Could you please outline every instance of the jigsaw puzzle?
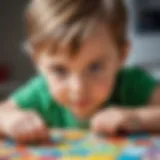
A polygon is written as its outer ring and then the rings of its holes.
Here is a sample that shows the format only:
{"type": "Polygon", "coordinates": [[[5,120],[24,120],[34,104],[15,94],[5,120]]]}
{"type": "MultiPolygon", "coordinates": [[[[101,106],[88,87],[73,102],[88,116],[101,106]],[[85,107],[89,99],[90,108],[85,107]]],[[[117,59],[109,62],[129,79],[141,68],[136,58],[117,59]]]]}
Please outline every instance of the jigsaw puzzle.
{"type": "Polygon", "coordinates": [[[145,134],[141,134],[124,137],[110,137],[98,136],[93,134],[86,131],[76,130],[53,130],[51,133],[51,142],[46,144],[42,146],[35,145],[29,146],[24,146],[16,144],[13,140],[0,140],[0,160],[59,160],[160,160],[160,137],[156,136],[150,136],[145,134]]]}

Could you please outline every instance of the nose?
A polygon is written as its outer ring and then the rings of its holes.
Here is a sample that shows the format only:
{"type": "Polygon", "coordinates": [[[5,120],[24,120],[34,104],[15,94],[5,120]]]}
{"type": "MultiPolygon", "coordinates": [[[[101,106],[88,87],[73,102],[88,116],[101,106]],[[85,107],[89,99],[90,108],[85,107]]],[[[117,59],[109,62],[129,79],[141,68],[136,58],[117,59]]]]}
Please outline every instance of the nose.
{"type": "Polygon", "coordinates": [[[78,75],[76,75],[72,76],[72,78],[70,80],[70,90],[72,94],[76,96],[76,95],[80,95],[84,94],[84,93],[86,89],[85,81],[83,77],[78,75]]]}

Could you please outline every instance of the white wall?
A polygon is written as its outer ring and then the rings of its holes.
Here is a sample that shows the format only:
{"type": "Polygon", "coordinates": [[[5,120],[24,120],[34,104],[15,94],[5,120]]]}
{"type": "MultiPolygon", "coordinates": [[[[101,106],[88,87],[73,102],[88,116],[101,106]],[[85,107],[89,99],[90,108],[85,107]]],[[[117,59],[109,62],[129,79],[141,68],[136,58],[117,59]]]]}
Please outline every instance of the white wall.
{"type": "MultiPolygon", "coordinates": [[[[21,49],[22,43],[25,39],[23,27],[23,13],[25,5],[29,2],[26,0],[1,0],[0,5],[0,64],[3,63],[8,64],[12,70],[11,81],[22,82],[26,81],[29,77],[35,73],[32,64],[30,60],[24,53],[21,49]]],[[[125,0],[129,9],[130,16],[129,35],[131,38],[132,44],[132,48],[127,63],[129,65],[142,65],[154,74],[155,76],[160,78],[159,67],[160,69],[160,34],[140,35],[136,34],[134,27],[135,25],[134,20],[135,22],[134,10],[132,2],[134,0],[125,0]]],[[[0,85],[0,92],[2,88],[0,85]]]]}
{"type": "Polygon", "coordinates": [[[133,7],[133,0],[126,0],[128,8],[129,8],[130,17],[129,34],[130,37],[132,42],[132,48],[130,53],[130,57],[128,59],[128,63],[126,64],[133,65],[141,65],[145,67],[154,68],[160,67],[160,33],[149,34],[140,34],[136,33],[135,28],[135,21],[136,19],[135,14],[135,10],[133,7]]]}
{"type": "Polygon", "coordinates": [[[24,10],[24,7],[27,2],[27,0],[15,0],[17,1],[11,0],[1,0],[0,3],[0,65],[2,64],[6,64],[10,67],[11,73],[10,78],[8,82],[4,84],[0,84],[0,100],[4,99],[13,91],[24,82],[32,75],[34,74],[34,70],[32,64],[30,60],[24,53],[21,48],[22,46],[22,42],[24,41],[23,20],[23,16],[22,14],[24,10]]]}
{"type": "Polygon", "coordinates": [[[33,74],[33,68],[30,61],[28,57],[24,55],[24,53],[22,50],[22,43],[25,39],[24,40],[23,20],[23,16],[22,14],[24,10],[24,7],[27,1],[25,0],[15,0],[17,1],[9,0],[1,0],[0,5],[0,64],[4,64],[2,63],[8,64],[12,72],[11,79],[18,81],[22,81],[26,79],[32,74],[33,74]]]}
{"type": "MultiPolygon", "coordinates": [[[[16,2],[11,0],[1,0],[0,11],[0,16],[1,14],[0,21],[0,62],[8,63],[11,67],[13,71],[12,77],[17,80],[24,80],[34,73],[32,64],[31,63],[28,57],[24,55],[23,51],[21,49],[21,45],[24,40],[23,21],[23,16],[22,14],[24,10],[24,8],[27,2],[26,0],[16,0],[16,2]]],[[[156,68],[160,66],[160,34],[152,35],[153,34],[147,35],[139,35],[135,31],[135,27],[134,29],[135,24],[134,22],[135,20],[133,4],[133,0],[125,0],[129,9],[130,17],[129,34],[131,38],[132,43],[132,47],[129,58],[128,59],[127,64],[132,65],[140,65],[152,67],[156,67],[156,68]],[[152,65],[149,64],[151,63],[152,65]]]]}

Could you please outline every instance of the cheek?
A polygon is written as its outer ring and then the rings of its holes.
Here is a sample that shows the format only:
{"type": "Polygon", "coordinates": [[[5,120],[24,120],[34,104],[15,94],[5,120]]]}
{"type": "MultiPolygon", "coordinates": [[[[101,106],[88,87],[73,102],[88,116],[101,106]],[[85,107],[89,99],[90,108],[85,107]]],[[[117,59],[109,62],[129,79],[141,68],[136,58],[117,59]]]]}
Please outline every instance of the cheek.
{"type": "Polygon", "coordinates": [[[55,99],[60,103],[64,105],[67,103],[67,87],[65,82],[61,82],[58,80],[53,78],[49,78],[48,80],[49,88],[51,93],[54,98],[55,99]]]}
{"type": "Polygon", "coordinates": [[[96,93],[95,94],[100,96],[98,97],[108,96],[110,93],[112,89],[112,85],[113,86],[111,82],[102,81],[99,83],[95,84],[94,90],[96,90],[92,93],[96,93]]]}
{"type": "Polygon", "coordinates": [[[98,82],[95,82],[93,86],[94,86],[93,89],[92,93],[95,95],[93,95],[94,99],[98,99],[96,100],[99,101],[97,100],[102,101],[109,99],[112,93],[114,88],[115,80],[114,76],[109,77],[111,76],[107,77],[106,79],[105,77],[102,79],[96,81],[98,82]]]}

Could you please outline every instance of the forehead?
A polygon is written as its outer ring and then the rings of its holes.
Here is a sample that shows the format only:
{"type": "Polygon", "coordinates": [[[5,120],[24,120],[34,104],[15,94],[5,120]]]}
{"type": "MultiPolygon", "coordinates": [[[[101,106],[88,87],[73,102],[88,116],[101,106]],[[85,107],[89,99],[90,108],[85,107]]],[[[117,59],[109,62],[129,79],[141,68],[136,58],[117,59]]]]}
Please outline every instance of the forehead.
{"type": "Polygon", "coordinates": [[[85,39],[85,40],[81,45],[80,49],[77,51],[79,52],[74,55],[76,56],[71,57],[69,53],[69,49],[67,49],[67,46],[64,51],[58,50],[56,54],[47,54],[44,52],[41,54],[40,59],[41,62],[46,64],[47,63],[57,63],[61,62],[66,63],[70,63],[68,64],[74,63],[78,64],[80,62],[81,64],[82,60],[84,63],[101,57],[107,57],[114,56],[114,54],[117,54],[117,49],[116,44],[115,44],[109,31],[108,32],[105,26],[100,26],[102,27],[98,27],[98,29],[89,37],[85,39]]]}

